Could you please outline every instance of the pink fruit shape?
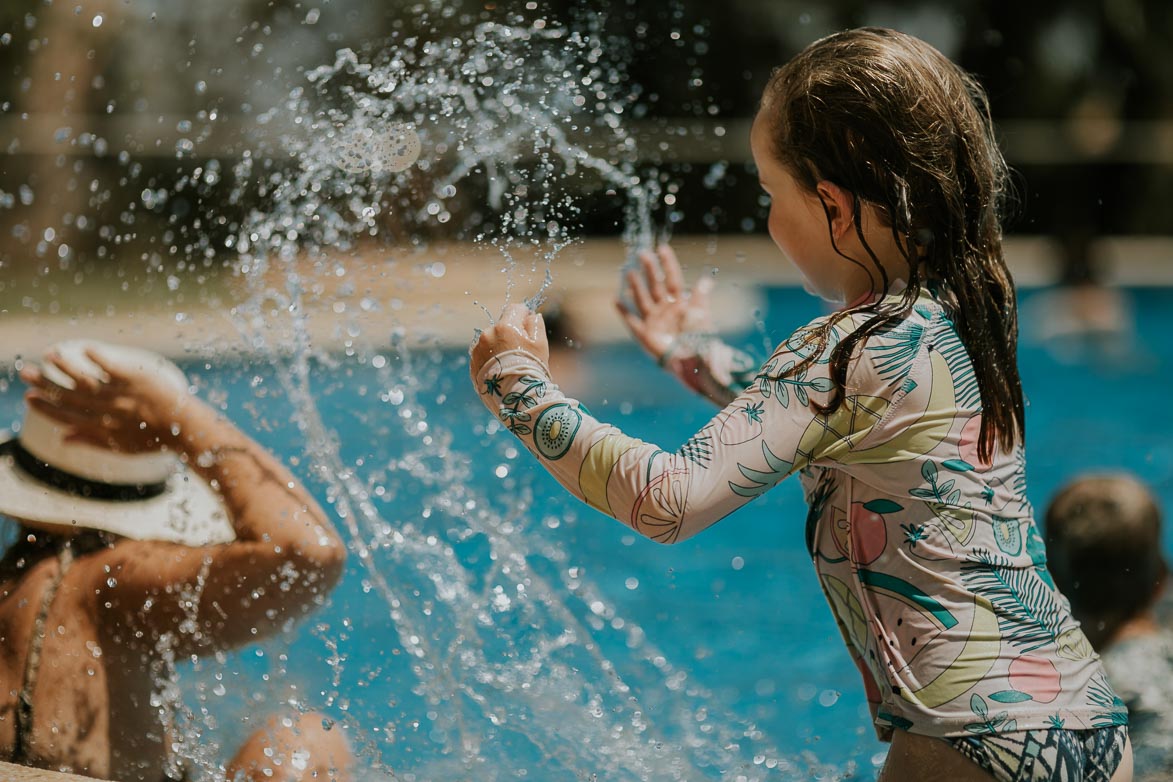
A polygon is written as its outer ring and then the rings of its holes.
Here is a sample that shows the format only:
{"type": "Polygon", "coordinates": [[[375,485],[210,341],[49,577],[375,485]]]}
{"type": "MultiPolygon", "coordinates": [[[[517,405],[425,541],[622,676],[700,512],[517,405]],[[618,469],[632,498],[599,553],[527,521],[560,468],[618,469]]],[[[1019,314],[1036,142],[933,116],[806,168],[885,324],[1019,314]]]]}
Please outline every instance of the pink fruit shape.
{"type": "Polygon", "coordinates": [[[1012,661],[1009,666],[1009,681],[1012,688],[1030,695],[1036,702],[1051,703],[1060,692],[1061,675],[1050,660],[1032,655],[1023,655],[1012,661]]]}
{"type": "Polygon", "coordinates": [[[988,470],[991,465],[989,461],[982,460],[979,455],[978,442],[979,444],[982,418],[980,413],[969,418],[963,426],[959,436],[959,454],[962,459],[980,471],[988,470]]]}
{"type": "Polygon", "coordinates": [[[882,515],[865,507],[864,503],[854,502],[851,509],[851,553],[856,564],[865,565],[875,561],[883,552],[887,543],[887,533],[885,520],[882,515]]]}

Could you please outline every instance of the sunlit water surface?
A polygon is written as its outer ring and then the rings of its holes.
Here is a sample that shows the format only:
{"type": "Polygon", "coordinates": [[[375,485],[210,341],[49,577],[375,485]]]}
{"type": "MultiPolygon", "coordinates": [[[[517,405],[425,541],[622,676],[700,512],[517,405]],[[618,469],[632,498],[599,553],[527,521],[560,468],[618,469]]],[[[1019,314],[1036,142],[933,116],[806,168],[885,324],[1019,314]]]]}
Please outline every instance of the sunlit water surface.
{"type": "MultiPolygon", "coordinates": [[[[178,665],[176,721],[203,738],[185,749],[211,764],[231,753],[241,715],[293,705],[324,709],[350,737],[366,762],[405,779],[589,779],[648,779],[790,778],[797,773],[869,776],[884,749],[871,737],[858,678],[827,611],[802,544],[803,504],[796,485],[783,485],[701,535],[671,548],[654,544],[569,498],[485,412],[468,387],[463,351],[423,351],[412,355],[390,348],[364,357],[327,356],[310,362],[306,379],[328,447],[308,436],[295,397],[267,365],[186,363],[202,395],[296,467],[348,536],[352,555],[346,577],[328,605],[288,637],[217,658],[178,665]],[[329,476],[312,465],[334,463],[329,476]]],[[[1138,332],[1128,346],[1032,346],[1028,330],[1021,359],[1027,393],[1029,492],[1037,507],[1074,470],[1125,467],[1154,484],[1167,504],[1173,499],[1173,437],[1145,411],[1161,410],[1173,375],[1173,352],[1163,339],[1172,294],[1162,290],[1131,291],[1138,332]],[[1121,405],[1105,409],[1105,388],[1117,388],[1121,405]],[[1124,349],[1144,359],[1122,361],[1124,349]]],[[[612,346],[582,352],[589,384],[579,395],[593,411],[630,433],[674,449],[711,414],[706,404],[678,388],[632,347],[612,346]]],[[[732,337],[752,349],[818,312],[818,304],[797,289],[770,290],[761,330],[732,337]]],[[[19,383],[11,382],[0,397],[0,423],[18,422],[21,414],[19,383]]]]}

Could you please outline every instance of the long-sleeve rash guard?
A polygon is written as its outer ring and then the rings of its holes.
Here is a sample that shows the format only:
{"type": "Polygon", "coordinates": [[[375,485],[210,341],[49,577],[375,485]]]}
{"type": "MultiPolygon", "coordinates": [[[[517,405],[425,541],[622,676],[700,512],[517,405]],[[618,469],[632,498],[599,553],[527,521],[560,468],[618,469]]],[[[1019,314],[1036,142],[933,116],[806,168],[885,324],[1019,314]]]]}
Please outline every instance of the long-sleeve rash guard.
{"type": "Polygon", "coordinates": [[[927,294],[918,300],[908,318],[867,340],[850,362],[843,403],[828,415],[815,410],[833,391],[828,361],[834,345],[866,316],[849,313],[834,323],[823,346],[808,338],[828,322],[819,318],[790,337],[755,372],[737,352],[714,340],[700,340],[675,352],[666,365],[687,384],[725,407],[673,454],[596,419],[552,384],[546,365],[523,350],[502,353],[486,363],[476,379],[483,402],[565,487],[584,502],[657,542],[672,543],[695,534],[762,494],[790,475],[799,474],[809,508],[804,534],[816,572],[849,651],[859,666],[881,739],[894,728],[932,736],[958,736],[1051,728],[1085,729],[1126,723],[1127,712],[1108,684],[1101,665],[1047,571],[1044,550],[1026,497],[1023,449],[995,453],[989,464],[977,456],[982,404],[969,356],[945,310],[927,294]],[[791,372],[814,352],[813,362],[791,372]]]}

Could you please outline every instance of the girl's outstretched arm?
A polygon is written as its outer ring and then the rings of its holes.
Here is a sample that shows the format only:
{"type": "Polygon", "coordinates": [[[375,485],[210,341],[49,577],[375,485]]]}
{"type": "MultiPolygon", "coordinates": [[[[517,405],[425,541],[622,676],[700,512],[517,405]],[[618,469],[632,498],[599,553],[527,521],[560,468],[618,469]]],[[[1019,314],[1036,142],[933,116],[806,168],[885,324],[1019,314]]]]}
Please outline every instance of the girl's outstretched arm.
{"type": "Polygon", "coordinates": [[[709,296],[712,286],[712,277],[702,276],[691,290],[685,288],[680,264],[671,248],[665,244],[659,246],[654,254],[648,250],[640,253],[641,268],[627,271],[626,282],[631,295],[630,303],[618,298],[616,306],[636,341],[661,365],[688,387],[719,405],[726,405],[751,382],[758,365],[752,357],[725,344],[714,335],[709,296]]]}
{"type": "MultiPolygon", "coordinates": [[[[870,430],[876,418],[854,419],[846,427],[826,426],[823,416],[813,411],[811,401],[825,402],[832,385],[823,362],[791,378],[777,379],[765,367],[755,381],[673,454],[629,436],[595,418],[577,401],[567,398],[551,381],[547,364],[548,352],[541,316],[520,305],[512,305],[495,325],[483,332],[472,350],[470,367],[474,384],[483,402],[563,486],[592,507],[627,524],[641,534],[662,543],[673,543],[695,534],[819,458],[837,460],[870,430]]],[[[777,350],[767,366],[783,367],[802,358],[785,344],[777,350]]],[[[787,344],[806,345],[800,338],[787,344]]]]}

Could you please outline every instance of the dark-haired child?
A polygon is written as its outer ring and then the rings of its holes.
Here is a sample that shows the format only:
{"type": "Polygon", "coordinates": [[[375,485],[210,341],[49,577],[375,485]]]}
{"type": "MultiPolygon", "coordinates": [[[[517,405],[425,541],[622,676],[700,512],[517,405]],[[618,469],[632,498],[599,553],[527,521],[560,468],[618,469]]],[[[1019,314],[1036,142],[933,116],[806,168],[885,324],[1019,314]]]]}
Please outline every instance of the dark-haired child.
{"type": "Polygon", "coordinates": [[[1137,780],[1173,780],[1173,631],[1159,623],[1156,607],[1166,587],[1168,572],[1161,541],[1162,514],[1154,494],[1136,478],[1121,472],[1082,475],[1057,491],[1045,513],[1045,533],[1048,557],[1056,583],[1070,600],[1073,613],[1100,655],[1113,684],[1130,710],[1130,732],[1135,754],[1135,771],[1137,780]]]}

